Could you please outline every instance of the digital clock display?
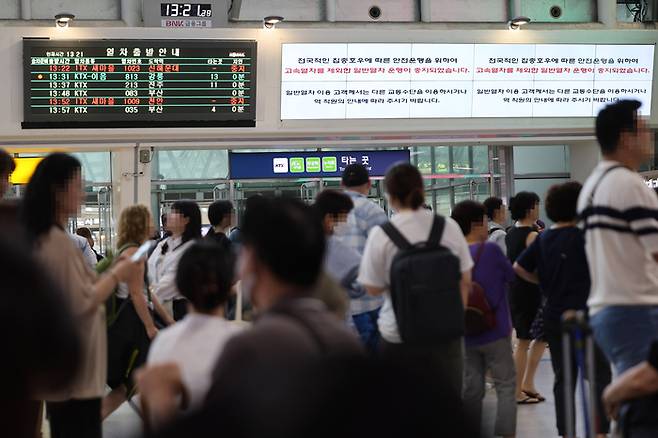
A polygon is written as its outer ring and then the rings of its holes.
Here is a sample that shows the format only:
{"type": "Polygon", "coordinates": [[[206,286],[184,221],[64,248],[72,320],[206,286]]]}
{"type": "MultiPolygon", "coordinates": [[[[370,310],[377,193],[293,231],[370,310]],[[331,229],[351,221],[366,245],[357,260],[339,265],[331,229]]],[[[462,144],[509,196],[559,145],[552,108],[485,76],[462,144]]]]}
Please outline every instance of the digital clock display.
{"type": "Polygon", "coordinates": [[[161,3],[161,17],[197,17],[208,18],[212,17],[212,4],[183,3],[161,3]]]}
{"type": "Polygon", "coordinates": [[[78,128],[216,126],[255,126],[256,42],[244,40],[34,40],[25,39],[24,44],[24,117],[23,128],[78,128]]]}

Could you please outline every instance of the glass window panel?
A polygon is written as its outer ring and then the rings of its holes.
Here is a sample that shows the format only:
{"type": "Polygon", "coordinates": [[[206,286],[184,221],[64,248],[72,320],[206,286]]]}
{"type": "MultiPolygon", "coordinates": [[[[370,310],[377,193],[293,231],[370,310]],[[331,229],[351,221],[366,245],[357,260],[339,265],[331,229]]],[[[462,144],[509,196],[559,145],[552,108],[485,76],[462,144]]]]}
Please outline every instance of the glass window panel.
{"type": "Polygon", "coordinates": [[[81,162],[84,181],[94,183],[109,183],[112,181],[111,172],[111,159],[110,152],[82,152],[78,153],[71,153],[81,162]]]}
{"type": "Polygon", "coordinates": [[[471,164],[469,160],[469,148],[465,146],[458,146],[452,148],[453,154],[453,173],[459,174],[472,173],[473,169],[471,164]]]}
{"type": "Polygon", "coordinates": [[[544,179],[515,179],[515,189],[516,193],[523,191],[530,191],[536,193],[540,198],[540,205],[541,209],[540,214],[540,219],[550,225],[552,223],[545,214],[544,203],[546,193],[552,185],[563,183],[569,180],[565,178],[548,178],[544,179]]]}
{"type": "Polygon", "coordinates": [[[537,174],[556,173],[570,173],[569,148],[560,144],[555,146],[513,146],[514,166],[515,175],[537,174]]]}
{"type": "Polygon", "coordinates": [[[417,167],[421,174],[431,174],[432,172],[431,147],[416,147],[414,153],[415,162],[417,163],[417,167]]]}
{"type": "Polygon", "coordinates": [[[489,166],[488,146],[477,145],[472,147],[473,151],[473,172],[479,174],[483,174],[490,173],[489,166]]]}
{"type": "Polygon", "coordinates": [[[153,166],[153,179],[160,180],[193,179],[221,179],[228,178],[228,150],[223,150],[214,149],[212,150],[162,150],[157,152],[156,166],[153,166]]]}
{"type": "Polygon", "coordinates": [[[450,191],[447,187],[446,189],[441,189],[436,191],[436,202],[435,211],[440,214],[445,216],[449,216],[451,212],[450,191]]]}
{"type": "Polygon", "coordinates": [[[450,169],[449,168],[449,146],[439,146],[434,148],[435,160],[434,173],[438,174],[443,173],[449,173],[450,169]]]}

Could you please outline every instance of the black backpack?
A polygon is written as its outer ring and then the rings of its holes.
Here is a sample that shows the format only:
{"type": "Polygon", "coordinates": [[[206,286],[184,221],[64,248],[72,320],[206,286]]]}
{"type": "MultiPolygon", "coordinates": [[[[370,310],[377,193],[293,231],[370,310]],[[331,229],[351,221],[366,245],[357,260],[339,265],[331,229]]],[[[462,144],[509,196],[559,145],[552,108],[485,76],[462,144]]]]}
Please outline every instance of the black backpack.
{"type": "Polygon", "coordinates": [[[382,225],[382,229],[399,249],[392,262],[390,273],[390,293],[400,335],[404,343],[419,345],[434,345],[454,340],[464,335],[464,311],[460,285],[461,277],[460,260],[447,248],[440,245],[445,225],[445,218],[436,215],[428,241],[411,245],[390,222],[382,225]]]}

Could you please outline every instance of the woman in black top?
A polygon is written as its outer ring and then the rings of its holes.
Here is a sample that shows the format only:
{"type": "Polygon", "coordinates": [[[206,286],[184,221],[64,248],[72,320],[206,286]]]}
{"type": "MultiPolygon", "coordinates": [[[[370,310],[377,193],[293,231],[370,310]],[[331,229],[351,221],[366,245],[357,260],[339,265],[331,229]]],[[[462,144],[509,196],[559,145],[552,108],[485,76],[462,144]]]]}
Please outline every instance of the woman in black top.
{"type": "MultiPolygon", "coordinates": [[[[518,259],[514,267],[519,276],[533,283],[540,285],[542,293],[546,299],[543,311],[544,323],[544,335],[551,352],[551,360],[555,376],[554,387],[554,397],[558,432],[559,436],[571,436],[567,421],[568,416],[565,405],[565,374],[561,320],[563,313],[568,310],[587,311],[587,302],[591,285],[589,270],[586,256],[584,234],[577,226],[577,202],[582,186],[576,182],[570,182],[551,187],[545,199],[546,213],[555,224],[539,236],[518,259]]],[[[594,419],[597,437],[604,438],[609,431],[609,424],[602,403],[602,393],[611,380],[610,366],[601,350],[595,345],[594,363],[595,369],[594,380],[589,383],[595,385],[597,414],[594,419]]],[[[572,404],[578,378],[578,369],[575,357],[572,353],[570,397],[572,404]]],[[[575,423],[571,422],[571,431],[575,430],[575,423]]]]}
{"type": "MultiPolygon", "coordinates": [[[[531,328],[541,304],[541,294],[538,286],[528,282],[517,276],[511,286],[510,295],[510,309],[513,323],[518,341],[515,353],[515,361],[517,373],[517,383],[516,396],[518,404],[533,404],[546,400],[537,391],[534,383],[536,371],[545,349],[545,343],[538,340],[534,341],[531,332],[531,328]]],[[[538,235],[535,225],[539,215],[539,204],[540,200],[537,194],[529,192],[521,192],[509,200],[511,216],[515,223],[506,236],[507,255],[513,264],[520,255],[535,239],[538,235]]]]}

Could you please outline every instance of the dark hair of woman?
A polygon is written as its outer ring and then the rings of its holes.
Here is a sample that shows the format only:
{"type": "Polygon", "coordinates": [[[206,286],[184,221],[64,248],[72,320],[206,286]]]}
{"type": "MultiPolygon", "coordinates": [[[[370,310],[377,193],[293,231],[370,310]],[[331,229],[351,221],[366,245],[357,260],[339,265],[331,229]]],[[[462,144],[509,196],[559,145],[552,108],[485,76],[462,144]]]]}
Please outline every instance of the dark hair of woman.
{"type": "Polygon", "coordinates": [[[471,233],[473,223],[483,224],[486,214],[486,209],[483,204],[470,200],[466,200],[456,204],[452,211],[451,218],[457,222],[465,237],[471,233]]]}
{"type": "Polygon", "coordinates": [[[186,226],[182,236],[182,243],[185,243],[190,240],[195,239],[201,239],[201,214],[197,203],[193,201],[181,200],[173,203],[171,208],[189,220],[188,224],[186,226]]]}
{"type": "Polygon", "coordinates": [[[574,181],[552,186],[548,191],[546,198],[546,212],[548,217],[554,222],[568,222],[576,220],[578,216],[577,211],[577,205],[580,192],[582,188],[581,184],[574,181]]]}
{"type": "Polygon", "coordinates": [[[495,212],[503,207],[503,200],[499,198],[495,197],[490,197],[485,200],[483,204],[486,209],[489,220],[494,220],[495,212]]]}
{"type": "Polygon", "coordinates": [[[52,227],[57,224],[57,207],[58,199],[64,192],[67,186],[81,170],[80,162],[75,157],[62,153],[53,153],[42,160],[38,165],[25,190],[20,216],[27,233],[27,239],[33,244],[52,227]]]}
{"type": "Polygon", "coordinates": [[[424,187],[422,177],[416,166],[406,163],[396,165],[387,171],[384,182],[386,191],[390,197],[398,201],[402,207],[409,208],[415,210],[423,206],[425,200],[424,193],[424,187]]]}
{"type": "Polygon", "coordinates": [[[529,213],[536,205],[540,203],[540,198],[536,193],[523,191],[525,192],[520,192],[510,199],[509,204],[509,210],[510,210],[512,219],[516,221],[525,219],[529,214],[529,213]]]}
{"type": "Polygon", "coordinates": [[[192,245],[183,255],[179,262],[176,280],[177,286],[183,296],[189,300],[198,312],[212,312],[227,301],[233,281],[234,269],[234,259],[231,254],[218,245],[202,241],[192,245]]]}

